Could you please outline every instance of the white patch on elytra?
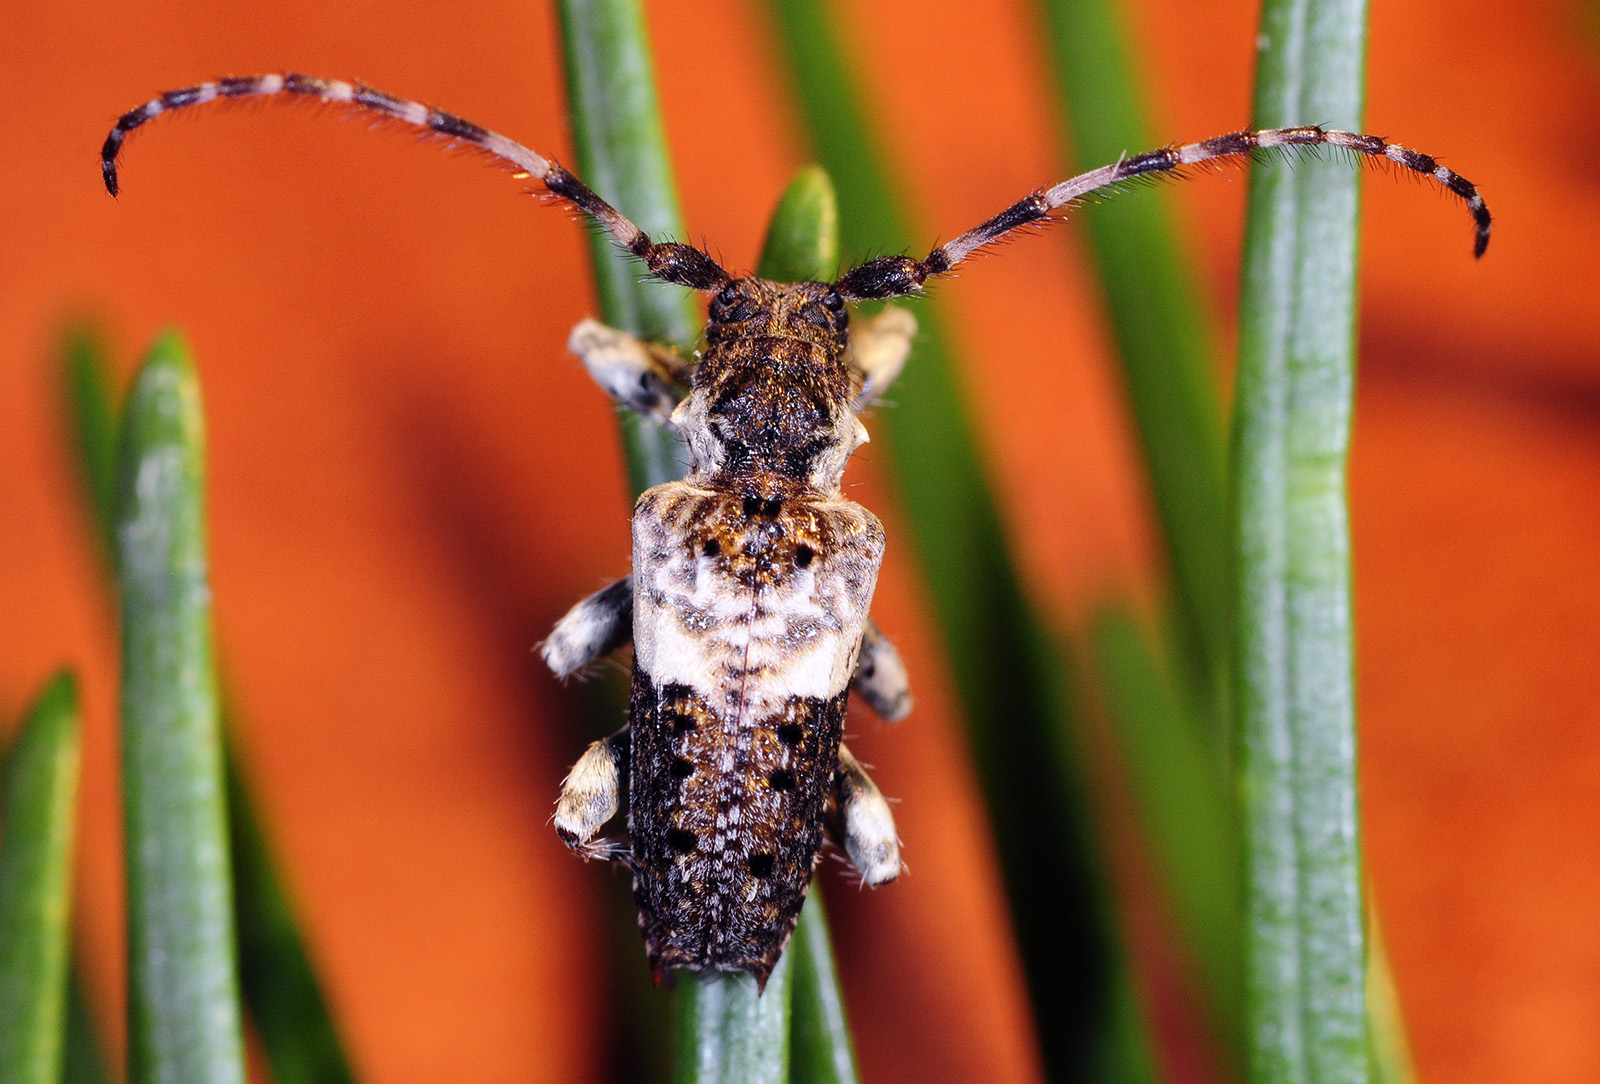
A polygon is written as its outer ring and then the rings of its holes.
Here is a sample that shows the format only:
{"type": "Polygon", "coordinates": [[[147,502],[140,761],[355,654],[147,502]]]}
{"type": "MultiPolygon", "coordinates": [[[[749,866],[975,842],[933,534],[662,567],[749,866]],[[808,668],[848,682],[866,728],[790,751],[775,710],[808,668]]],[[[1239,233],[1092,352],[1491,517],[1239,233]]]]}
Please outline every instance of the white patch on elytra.
{"type": "Polygon", "coordinates": [[[845,500],[807,502],[807,512],[834,520],[838,549],[817,554],[808,568],[794,571],[761,588],[752,588],[726,572],[718,558],[695,551],[679,521],[668,522],[660,510],[680,498],[696,507],[714,494],[686,483],[667,483],[642,500],[634,521],[635,659],[655,685],[682,684],[705,696],[713,710],[727,719],[754,722],[778,715],[794,697],[829,699],[843,692],[853,674],[882,553],[882,532],[866,509],[845,500]]]}

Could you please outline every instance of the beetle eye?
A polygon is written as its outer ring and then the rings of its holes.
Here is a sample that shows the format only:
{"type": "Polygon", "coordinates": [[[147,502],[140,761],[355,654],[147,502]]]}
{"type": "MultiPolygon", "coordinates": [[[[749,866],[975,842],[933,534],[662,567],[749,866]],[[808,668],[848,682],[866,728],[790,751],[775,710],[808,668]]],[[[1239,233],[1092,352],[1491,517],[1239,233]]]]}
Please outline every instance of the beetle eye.
{"type": "Polygon", "coordinates": [[[735,321],[747,319],[754,314],[754,306],[751,300],[733,283],[721,291],[713,300],[710,307],[710,315],[715,321],[735,321]]]}

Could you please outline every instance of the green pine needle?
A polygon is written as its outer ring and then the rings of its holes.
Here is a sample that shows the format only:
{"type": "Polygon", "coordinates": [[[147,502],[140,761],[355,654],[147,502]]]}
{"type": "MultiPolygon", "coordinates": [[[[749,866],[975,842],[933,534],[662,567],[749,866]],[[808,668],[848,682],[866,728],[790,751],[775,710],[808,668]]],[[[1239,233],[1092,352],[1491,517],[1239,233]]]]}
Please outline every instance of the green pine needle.
{"type": "MultiPolygon", "coordinates": [[[[1245,877],[1247,1069],[1254,1084],[1363,1084],[1368,1078],[1366,980],[1357,802],[1349,536],[1346,473],[1354,382],[1359,171],[1335,158],[1259,165],[1252,174],[1242,304],[1235,435],[1238,761],[1245,877]]],[[[1263,15],[1254,123],[1262,128],[1312,123],[1359,131],[1364,88],[1365,0],[1267,0],[1263,15]]]]}
{"type": "Polygon", "coordinates": [[[217,697],[213,661],[204,505],[204,455],[199,387],[185,347],[174,333],[154,345],[131,392],[123,420],[116,508],[117,563],[122,594],[122,746],[129,927],[129,1080],[134,1084],[244,1084],[244,1071],[217,697]]]}
{"type": "Polygon", "coordinates": [[[0,773],[0,1080],[13,1084],[57,1084],[63,1062],[67,1007],[72,859],[80,762],[79,715],[75,682],[70,674],[60,673],[50,681],[29,712],[0,773]]]}

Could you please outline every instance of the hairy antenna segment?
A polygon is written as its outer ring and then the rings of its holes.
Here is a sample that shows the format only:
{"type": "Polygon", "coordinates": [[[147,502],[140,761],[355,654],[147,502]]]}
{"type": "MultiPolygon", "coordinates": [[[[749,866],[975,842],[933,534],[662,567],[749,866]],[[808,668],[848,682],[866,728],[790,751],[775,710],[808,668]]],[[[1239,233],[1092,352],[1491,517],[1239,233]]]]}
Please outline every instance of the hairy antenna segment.
{"type": "Polygon", "coordinates": [[[669,242],[656,243],[634,223],[555,162],[506,137],[453,115],[355,83],[286,73],[222,79],[164,93],[121,116],[108,134],[100,154],[105,188],[115,197],[119,190],[117,159],[128,134],[164,113],[217,101],[285,94],[346,104],[356,109],[418,128],[425,134],[473,147],[516,171],[515,176],[536,179],[549,191],[595,221],[645,264],[654,278],[700,290],[719,289],[730,277],[710,256],[692,246],[669,242]]]}
{"type": "Polygon", "coordinates": [[[1247,157],[1266,151],[1330,146],[1393,163],[1433,179],[1448,192],[1464,201],[1475,222],[1474,256],[1482,257],[1489,240],[1491,219],[1488,208],[1474,184],[1430,156],[1375,136],[1311,127],[1235,132],[1200,142],[1168,147],[1126,158],[1033,193],[973,229],[934,250],[921,261],[903,256],[880,257],[850,270],[834,284],[840,295],[849,299],[885,298],[915,293],[927,279],[949,272],[954,266],[1021,227],[1045,221],[1053,212],[1137,178],[1177,173],[1204,162],[1247,157]]]}

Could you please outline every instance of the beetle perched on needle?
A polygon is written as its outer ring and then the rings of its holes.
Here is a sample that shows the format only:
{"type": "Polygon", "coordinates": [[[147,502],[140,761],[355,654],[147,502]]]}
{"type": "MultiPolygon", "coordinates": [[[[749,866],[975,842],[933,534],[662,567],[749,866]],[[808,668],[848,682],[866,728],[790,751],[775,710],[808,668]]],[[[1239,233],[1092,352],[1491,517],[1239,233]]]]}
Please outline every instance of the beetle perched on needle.
{"type": "Polygon", "coordinates": [[[1331,147],[1422,173],[1465,202],[1475,221],[1475,256],[1487,248],[1491,216],[1474,185],[1433,158],[1377,137],[1314,127],[1245,131],[1129,157],[1033,193],[921,258],[883,255],[826,282],[782,284],[729,273],[701,248],[653,238],[546,156],[460,118],[359,85],[289,73],[225,79],[167,92],[122,116],[104,142],[101,168],[108,191],[118,193],[117,158],[127,134],[163,113],[219,100],[279,96],[337,103],[485,153],[593,220],[659,280],[711,295],[703,350],[693,358],[585,319],[568,342],[598,383],[621,405],[683,434],[690,458],[687,477],[645,491],[634,508],[632,574],[580,602],[558,624],[540,650],[552,671],[563,677],[632,642],[634,656],[629,725],[585,751],[563,784],[553,823],[562,840],[579,855],[629,865],[647,952],[658,979],[669,968],[749,971],[764,985],[795,925],[827,832],[869,886],[891,882],[900,871],[899,843],[887,802],[840,739],[852,688],[885,720],[898,720],[911,709],[907,677],[896,650],[868,618],[885,539],[877,518],[842,495],[841,478],[852,452],[868,438],[859,416],[887,390],[907,359],[916,322],[893,306],[851,325],[849,303],[908,296],[1005,236],[1134,179],[1177,175],[1204,163],[1331,147]],[[627,839],[600,836],[627,798],[627,839]]]}

